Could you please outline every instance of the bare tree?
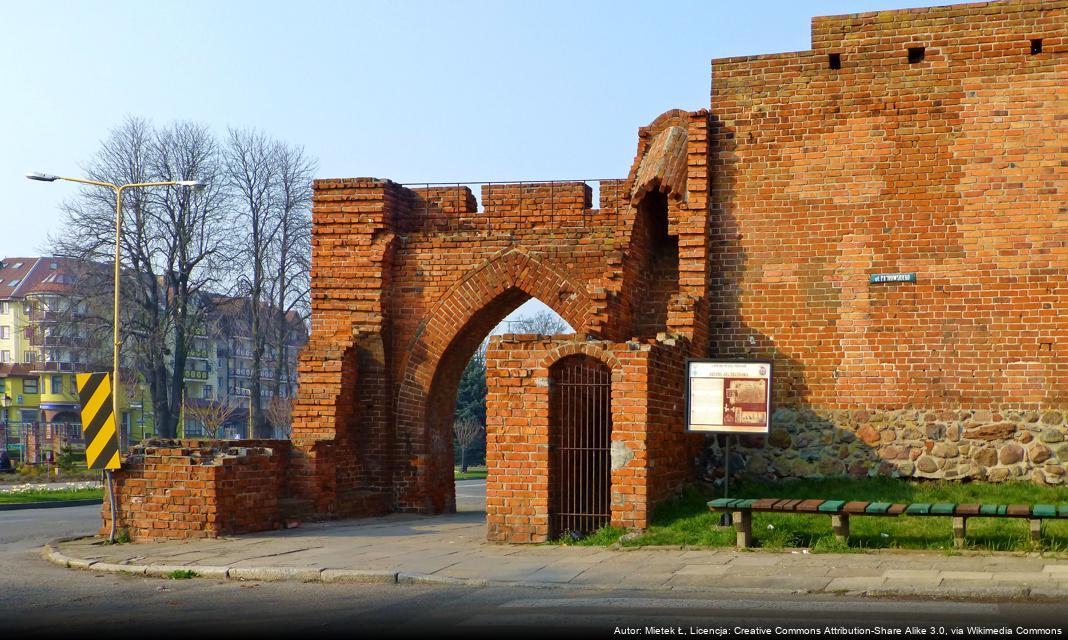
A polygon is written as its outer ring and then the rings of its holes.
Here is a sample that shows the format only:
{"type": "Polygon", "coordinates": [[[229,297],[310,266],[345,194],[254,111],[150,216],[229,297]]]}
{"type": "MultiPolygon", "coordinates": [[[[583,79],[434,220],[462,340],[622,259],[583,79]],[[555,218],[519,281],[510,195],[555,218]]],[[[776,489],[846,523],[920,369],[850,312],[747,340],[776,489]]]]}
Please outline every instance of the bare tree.
{"type": "Polygon", "coordinates": [[[251,362],[249,387],[251,395],[253,433],[251,437],[262,438],[267,436],[262,401],[262,368],[267,335],[265,324],[265,302],[269,302],[268,291],[270,253],[275,247],[280,226],[277,180],[278,165],[275,145],[262,133],[254,130],[242,130],[230,129],[226,154],[226,171],[229,183],[238,199],[237,217],[241,235],[238,249],[239,265],[243,272],[238,282],[239,294],[248,299],[248,318],[251,343],[251,362]]]}
{"type": "Polygon", "coordinates": [[[483,426],[475,419],[470,417],[466,417],[454,421],[454,433],[457,445],[460,451],[461,457],[461,472],[467,472],[466,455],[467,451],[478,439],[483,430],[483,426]]]}
{"type": "MultiPolygon", "coordinates": [[[[110,133],[85,169],[90,178],[120,184],[160,180],[201,180],[209,186],[201,193],[180,186],[130,190],[124,194],[122,240],[123,307],[120,312],[124,366],[135,368],[147,382],[151,392],[156,429],[164,438],[176,435],[188,349],[204,318],[206,293],[219,284],[220,265],[227,259],[223,239],[228,237],[227,191],[221,179],[219,154],[214,138],[203,125],[179,122],[158,129],[142,119],[130,118],[110,133]]],[[[75,257],[85,265],[112,263],[114,199],[111,191],[99,188],[84,188],[81,196],[65,205],[66,218],[62,235],[51,238],[54,253],[75,257]]],[[[103,317],[113,288],[105,270],[85,268],[86,280],[78,285],[84,296],[96,300],[85,309],[97,309],[103,317]]],[[[90,329],[110,333],[100,321],[90,329]]]]}
{"type": "Polygon", "coordinates": [[[185,409],[186,416],[194,419],[202,425],[207,436],[211,439],[218,439],[218,432],[221,426],[227,422],[236,412],[238,405],[230,399],[188,401],[185,409]]]}
{"type": "Polygon", "coordinates": [[[279,217],[278,228],[273,249],[268,253],[271,308],[271,343],[274,356],[273,397],[279,398],[283,389],[291,393],[289,372],[287,348],[299,338],[302,342],[306,334],[305,323],[310,313],[310,286],[312,178],[316,170],[316,163],[306,156],[302,147],[276,143],[274,148],[277,212],[279,217]]]}
{"type": "Polygon", "coordinates": [[[311,182],[316,166],[301,147],[273,141],[259,131],[230,129],[228,138],[227,171],[229,182],[239,202],[237,217],[241,230],[239,294],[248,299],[249,334],[252,342],[250,382],[256,438],[266,436],[267,425],[264,414],[264,375],[267,364],[274,364],[268,389],[272,398],[288,394],[290,384],[287,347],[304,334],[309,306],[311,226],[310,218],[311,182]]]}
{"type": "Polygon", "coordinates": [[[546,335],[553,335],[573,332],[572,328],[555,313],[545,310],[541,310],[531,315],[520,318],[512,322],[512,332],[546,335]]]}
{"type": "Polygon", "coordinates": [[[292,402],[290,398],[274,396],[268,401],[265,408],[265,414],[266,418],[275,431],[282,433],[285,438],[290,437],[291,431],[292,402]]]}

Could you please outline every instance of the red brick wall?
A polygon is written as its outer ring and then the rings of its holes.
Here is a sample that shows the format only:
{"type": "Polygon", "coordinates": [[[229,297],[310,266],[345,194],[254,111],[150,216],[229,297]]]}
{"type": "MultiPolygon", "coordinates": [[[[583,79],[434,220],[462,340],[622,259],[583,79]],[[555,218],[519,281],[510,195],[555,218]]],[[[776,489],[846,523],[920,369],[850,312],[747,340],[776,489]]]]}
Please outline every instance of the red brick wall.
{"type": "Polygon", "coordinates": [[[963,409],[1036,408],[1068,405],[1068,232],[1068,167],[1068,1],[1001,2],[813,19],[813,51],[721,59],[712,64],[712,236],[709,251],[714,276],[711,353],[722,356],[774,358],[779,375],[775,401],[780,406],[881,409],[963,409]],[[867,284],[870,273],[916,272],[916,284],[867,284]],[[910,65],[906,48],[926,46],[925,60],[910,65]],[[841,70],[828,69],[828,53],[841,54],[841,70]],[[1043,53],[1030,54],[1031,38],[1043,38],[1043,53]]]}
{"type": "MultiPolygon", "coordinates": [[[[366,498],[400,511],[443,512],[454,510],[451,423],[458,379],[472,352],[494,325],[530,297],[538,297],[578,330],[609,339],[657,333],[636,321],[634,299],[650,285],[638,285],[653,252],[646,235],[634,233],[634,187],[643,156],[642,146],[629,179],[601,182],[599,208],[592,208],[591,186],[580,182],[482,185],[480,212],[468,186],[413,185],[411,189],[383,179],[321,180],[315,181],[313,261],[312,334],[301,360],[301,393],[294,410],[295,472],[289,486],[294,496],[321,514],[358,513],[366,498]]],[[[670,228],[662,230],[687,248],[670,255],[674,285],[658,294],[660,331],[675,330],[689,338],[705,324],[694,317],[703,304],[707,267],[693,239],[707,227],[707,113],[670,112],[642,134],[648,137],[670,122],[682,127],[681,159],[674,165],[670,228]]],[[[664,188],[651,168],[642,193],[664,188]]]]}
{"type": "MultiPolygon", "coordinates": [[[[279,527],[282,523],[279,501],[283,494],[290,442],[275,440],[248,440],[231,442],[180,440],[176,441],[150,441],[134,448],[124,460],[122,469],[114,473],[113,487],[119,512],[117,528],[126,529],[132,540],[139,541],[157,538],[207,538],[279,527]]],[[[106,535],[111,527],[109,501],[105,495],[101,535],[106,535]]]]}
{"type": "Polygon", "coordinates": [[[550,376],[552,366],[578,353],[605,363],[612,371],[611,401],[613,458],[610,496],[612,525],[638,529],[646,527],[654,507],[693,477],[694,460],[704,437],[684,434],[682,402],[683,367],[687,351],[685,346],[652,341],[620,343],[595,340],[581,335],[556,337],[512,335],[492,337],[487,352],[487,527],[489,540],[512,542],[544,542],[550,535],[550,502],[551,484],[549,447],[555,426],[550,419],[550,376]]]}

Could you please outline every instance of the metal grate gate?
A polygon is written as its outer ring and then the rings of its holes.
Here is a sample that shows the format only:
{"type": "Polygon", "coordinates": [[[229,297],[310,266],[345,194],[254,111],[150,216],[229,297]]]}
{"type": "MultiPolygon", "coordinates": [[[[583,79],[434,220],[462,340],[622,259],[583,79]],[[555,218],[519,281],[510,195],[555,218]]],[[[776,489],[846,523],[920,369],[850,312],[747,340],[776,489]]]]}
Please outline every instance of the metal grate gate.
{"type": "Polygon", "coordinates": [[[552,389],[550,415],[550,520],[551,536],[557,537],[570,531],[588,534],[608,524],[611,516],[610,497],[611,464],[610,459],[611,413],[611,370],[601,362],[588,356],[571,356],[560,361],[551,368],[552,389]]]}

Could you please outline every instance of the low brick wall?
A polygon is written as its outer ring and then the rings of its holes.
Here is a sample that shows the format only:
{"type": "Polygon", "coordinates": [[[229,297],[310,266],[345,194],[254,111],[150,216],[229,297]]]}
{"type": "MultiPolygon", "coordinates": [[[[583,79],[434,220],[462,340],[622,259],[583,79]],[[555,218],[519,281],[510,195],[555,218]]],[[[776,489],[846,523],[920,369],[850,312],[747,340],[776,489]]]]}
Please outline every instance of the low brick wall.
{"type": "MultiPolygon", "coordinates": [[[[204,441],[197,440],[150,440],[133,448],[123,461],[123,468],[114,472],[114,489],[118,511],[117,527],[127,530],[132,540],[191,538],[212,538],[224,535],[278,528],[283,524],[278,504],[283,495],[290,442],[281,440],[204,441]]],[[[110,527],[109,502],[106,498],[102,510],[104,522],[100,533],[106,534],[110,527]]]]}

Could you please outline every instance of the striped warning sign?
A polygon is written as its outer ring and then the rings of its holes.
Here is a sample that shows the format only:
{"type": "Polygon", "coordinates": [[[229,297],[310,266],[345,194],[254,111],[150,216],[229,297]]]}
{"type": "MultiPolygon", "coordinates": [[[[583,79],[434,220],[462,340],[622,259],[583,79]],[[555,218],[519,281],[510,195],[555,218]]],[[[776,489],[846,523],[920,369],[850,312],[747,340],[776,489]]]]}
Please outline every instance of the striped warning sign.
{"type": "Polygon", "coordinates": [[[120,458],[118,437],[112,399],[111,378],[110,373],[87,373],[75,375],[81,404],[82,427],[86,446],[85,451],[88,469],[120,469],[120,458]]]}

